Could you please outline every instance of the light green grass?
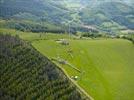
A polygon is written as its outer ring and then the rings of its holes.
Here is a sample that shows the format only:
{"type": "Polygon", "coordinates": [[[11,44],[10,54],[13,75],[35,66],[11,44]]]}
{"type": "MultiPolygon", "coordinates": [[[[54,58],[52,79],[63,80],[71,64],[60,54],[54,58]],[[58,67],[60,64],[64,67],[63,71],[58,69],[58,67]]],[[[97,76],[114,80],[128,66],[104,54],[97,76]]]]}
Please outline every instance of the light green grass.
{"type": "Polygon", "coordinates": [[[130,41],[118,39],[112,39],[104,40],[106,39],[96,40],[70,40],[70,45],[68,46],[64,46],[55,42],[52,38],[51,40],[45,40],[35,41],[32,43],[35,48],[39,51],[46,56],[50,58],[54,57],[58,57],[58,56],[66,60],[73,65],[78,68],[84,73],[82,75],[68,66],[65,66],[61,65],[67,72],[70,76],[74,76],[77,75],[81,78],[76,82],[84,89],[96,100],[133,100],[134,98],[134,77],[133,79],[134,73],[134,46],[130,41]],[[73,59],[67,52],[69,48],[73,50],[73,59]]]}

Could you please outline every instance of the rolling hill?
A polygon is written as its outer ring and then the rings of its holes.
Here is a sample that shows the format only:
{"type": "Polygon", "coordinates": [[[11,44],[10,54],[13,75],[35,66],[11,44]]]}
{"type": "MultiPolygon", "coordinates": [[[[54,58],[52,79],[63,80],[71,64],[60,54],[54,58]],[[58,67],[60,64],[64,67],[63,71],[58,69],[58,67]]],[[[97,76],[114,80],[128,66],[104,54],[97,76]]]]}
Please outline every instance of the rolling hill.
{"type": "Polygon", "coordinates": [[[42,19],[42,20],[46,20],[47,22],[47,20],[54,23],[59,23],[63,21],[61,20],[68,19],[69,15],[68,11],[63,7],[59,5],[58,7],[55,3],[54,3],[50,1],[44,0],[2,0],[0,4],[0,11],[1,9],[0,17],[5,18],[6,20],[6,18],[10,19],[11,18],[20,19],[24,19],[29,20],[31,17],[31,20],[38,21],[42,19]]]}
{"type": "Polygon", "coordinates": [[[40,32],[48,32],[63,33],[68,32],[69,28],[69,23],[70,25],[70,31],[74,33],[77,31],[84,31],[95,30],[107,32],[112,33],[116,33],[119,31],[131,29],[132,31],[134,28],[134,12],[133,1],[129,0],[125,1],[126,0],[118,0],[120,1],[112,0],[114,1],[106,0],[98,0],[92,1],[94,0],[76,0],[78,1],[70,0],[41,0],[1,0],[0,5],[0,18],[6,20],[6,22],[4,23],[0,23],[1,27],[12,28],[19,30],[25,31],[40,32]],[[87,26],[89,27],[85,27],[85,25],[87,26]]]}
{"type": "Polygon", "coordinates": [[[80,12],[81,20],[85,23],[89,25],[95,25],[97,27],[102,30],[111,31],[111,30],[114,31],[129,29],[134,29],[134,20],[133,22],[134,14],[134,9],[133,7],[128,5],[121,2],[105,2],[92,6],[87,7],[80,12]]]}
{"type": "Polygon", "coordinates": [[[5,27],[6,26],[8,28],[12,28],[25,31],[41,32],[44,31],[57,31],[61,32],[65,31],[64,27],[62,26],[62,22],[66,20],[70,19],[70,15],[69,11],[66,10],[62,5],[58,5],[54,2],[45,0],[1,0],[0,5],[0,19],[9,20],[4,23],[0,23],[5,27]],[[8,25],[11,23],[13,25],[8,25]]]}

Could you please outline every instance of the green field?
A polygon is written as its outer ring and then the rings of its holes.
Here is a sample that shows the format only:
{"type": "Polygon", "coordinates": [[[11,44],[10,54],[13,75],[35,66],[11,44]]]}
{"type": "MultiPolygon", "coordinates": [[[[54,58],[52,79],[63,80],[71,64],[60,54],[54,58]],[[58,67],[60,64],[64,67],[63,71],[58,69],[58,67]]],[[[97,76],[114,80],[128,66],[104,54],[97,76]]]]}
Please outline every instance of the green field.
{"type": "Polygon", "coordinates": [[[54,41],[54,39],[50,39],[46,40],[41,40],[32,42],[32,45],[39,51],[46,56],[50,58],[54,58],[59,57],[67,61],[74,66],[81,70],[81,74],[72,68],[66,65],[59,65],[71,76],[77,76],[79,77],[77,81],[78,84],[88,93],[96,100],[133,100],[134,98],[134,83],[134,78],[133,80],[134,72],[134,46],[131,42],[127,40],[117,39],[110,39],[90,40],[70,40],[70,45],[66,46],[59,44],[54,41]],[[73,53],[68,53],[69,50],[73,51],[71,52],[73,53]]]}

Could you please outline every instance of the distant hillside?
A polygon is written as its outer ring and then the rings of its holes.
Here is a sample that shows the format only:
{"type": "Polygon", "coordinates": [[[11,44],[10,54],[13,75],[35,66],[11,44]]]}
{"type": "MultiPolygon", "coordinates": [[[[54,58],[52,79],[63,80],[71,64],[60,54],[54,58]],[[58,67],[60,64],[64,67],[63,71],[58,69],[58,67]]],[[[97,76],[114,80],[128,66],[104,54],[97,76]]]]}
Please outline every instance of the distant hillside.
{"type": "Polygon", "coordinates": [[[0,85],[0,100],[38,100],[80,100],[84,99],[84,95],[81,95],[81,94],[77,89],[57,66],[51,62],[45,57],[43,56],[38,52],[29,44],[21,40],[17,37],[12,37],[8,35],[0,35],[0,78],[1,76],[0,85]]]}
{"type": "Polygon", "coordinates": [[[63,21],[71,19],[69,11],[66,10],[62,5],[58,5],[54,2],[45,0],[1,0],[0,5],[0,18],[3,19],[8,20],[12,20],[9,22],[13,21],[12,22],[11,24],[14,26],[9,26],[6,22],[6,24],[8,27],[9,28],[13,28],[25,31],[42,32],[53,32],[55,31],[61,33],[59,32],[64,32],[66,31],[64,25],[62,25],[63,21]],[[39,26],[38,25],[42,26],[39,28],[38,28],[39,26]]]}
{"type": "Polygon", "coordinates": [[[44,0],[2,0],[0,4],[0,8],[1,14],[0,12],[0,17],[4,18],[8,18],[11,19],[9,18],[25,19],[30,19],[29,17],[31,17],[31,21],[32,20],[37,21],[44,20],[53,22],[58,23],[62,22],[62,20],[67,19],[69,18],[68,11],[61,6],[58,5],[58,6],[54,3],[50,1],[44,0]]]}
{"type": "Polygon", "coordinates": [[[108,31],[116,31],[126,29],[134,29],[134,8],[126,4],[118,2],[104,2],[102,3],[101,3],[95,6],[96,5],[92,6],[91,5],[82,10],[79,14],[81,16],[81,20],[84,24],[85,23],[89,25],[92,25],[97,27],[101,30],[108,31]]]}
{"type": "Polygon", "coordinates": [[[127,30],[129,29],[134,30],[134,9],[133,4],[134,6],[134,1],[130,0],[78,0],[0,0],[0,19],[5,20],[9,20],[4,23],[0,23],[0,27],[12,28],[23,31],[41,32],[45,32],[64,33],[69,32],[76,33],[76,31],[88,32],[91,31],[103,31],[111,33],[115,33],[123,30],[127,30]]]}

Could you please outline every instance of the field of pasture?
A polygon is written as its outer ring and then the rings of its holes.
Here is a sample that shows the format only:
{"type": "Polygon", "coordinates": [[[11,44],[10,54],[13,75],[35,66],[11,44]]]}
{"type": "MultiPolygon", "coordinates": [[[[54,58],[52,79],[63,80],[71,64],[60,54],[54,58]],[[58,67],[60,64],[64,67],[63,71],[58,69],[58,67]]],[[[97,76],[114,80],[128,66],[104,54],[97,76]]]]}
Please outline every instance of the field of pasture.
{"type": "Polygon", "coordinates": [[[80,70],[82,72],[80,72],[65,64],[60,64],[59,62],[53,61],[56,63],[61,67],[68,73],[70,77],[75,77],[76,75],[78,79],[76,81],[80,86],[96,100],[130,100],[134,99],[133,91],[134,89],[134,78],[133,80],[134,72],[134,46],[130,41],[121,39],[108,39],[88,40],[67,40],[69,41],[69,45],[62,45],[58,43],[55,40],[52,39],[48,40],[44,40],[34,41],[32,44],[35,48],[50,59],[54,58],[59,60],[59,59],[70,64],[74,67],[80,70]]]}

